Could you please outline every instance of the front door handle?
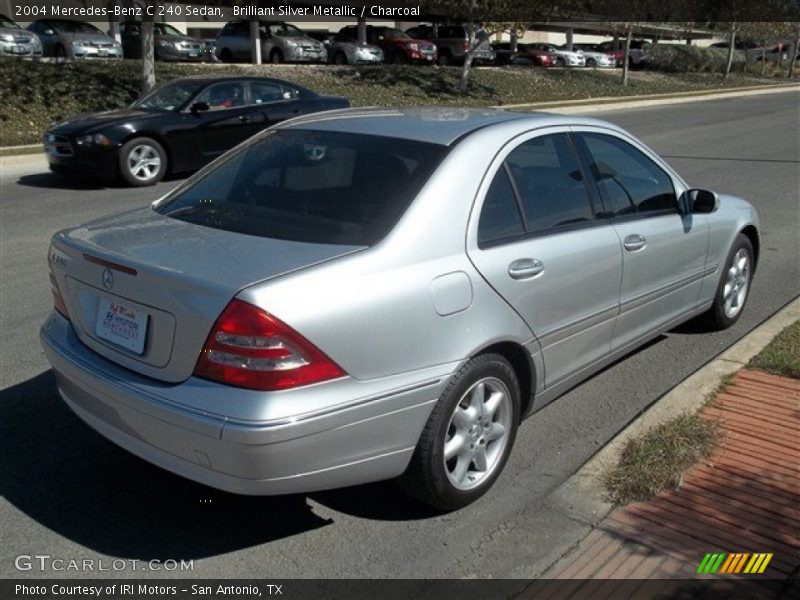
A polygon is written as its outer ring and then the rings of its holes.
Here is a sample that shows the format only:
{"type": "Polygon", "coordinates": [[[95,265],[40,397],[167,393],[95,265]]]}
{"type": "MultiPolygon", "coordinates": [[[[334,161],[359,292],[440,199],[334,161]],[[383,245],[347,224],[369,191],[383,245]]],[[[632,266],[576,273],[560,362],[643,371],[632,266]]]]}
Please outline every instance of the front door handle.
{"type": "Polygon", "coordinates": [[[251,120],[250,116],[246,115],[241,115],[238,117],[239,121],[246,123],[251,121],[251,120]]]}
{"type": "Polygon", "coordinates": [[[646,238],[639,234],[632,234],[625,237],[623,244],[625,249],[632,252],[640,250],[646,247],[646,238]]]}
{"type": "Polygon", "coordinates": [[[509,266],[508,271],[510,278],[517,280],[533,278],[544,273],[545,269],[544,264],[536,259],[524,258],[513,261],[509,266]]]}

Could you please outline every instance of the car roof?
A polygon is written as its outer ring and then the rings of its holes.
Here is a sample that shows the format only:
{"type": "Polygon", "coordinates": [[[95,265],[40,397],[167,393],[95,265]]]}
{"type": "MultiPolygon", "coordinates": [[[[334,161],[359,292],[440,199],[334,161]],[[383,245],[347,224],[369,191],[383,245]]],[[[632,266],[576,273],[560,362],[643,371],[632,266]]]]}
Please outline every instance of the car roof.
{"type": "Polygon", "coordinates": [[[484,128],[514,121],[526,121],[532,128],[551,125],[579,125],[584,124],[612,126],[596,119],[573,117],[549,113],[517,112],[496,109],[431,107],[397,108],[374,108],[345,109],[323,112],[296,118],[276,126],[280,129],[296,129],[376,135],[450,146],[465,136],[484,128]]]}

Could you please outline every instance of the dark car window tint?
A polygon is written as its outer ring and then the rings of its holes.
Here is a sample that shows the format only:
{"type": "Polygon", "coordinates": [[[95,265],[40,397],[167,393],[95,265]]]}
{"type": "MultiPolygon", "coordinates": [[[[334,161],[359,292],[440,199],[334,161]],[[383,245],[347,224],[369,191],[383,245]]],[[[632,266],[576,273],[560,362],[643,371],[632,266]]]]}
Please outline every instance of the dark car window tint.
{"type": "Polygon", "coordinates": [[[524,228],[515,195],[505,168],[501,168],[496,174],[486,195],[481,212],[478,228],[478,244],[484,244],[524,234],[524,228]]]}
{"type": "Polygon", "coordinates": [[[540,232],[554,228],[579,224],[593,219],[592,209],[579,165],[566,134],[555,134],[537,137],[525,142],[515,149],[506,159],[520,195],[527,225],[528,232],[540,232]]]}
{"type": "Polygon", "coordinates": [[[252,103],[257,104],[267,103],[284,100],[284,89],[280,85],[268,82],[256,82],[254,81],[250,83],[252,98],[252,103]]]}
{"type": "Polygon", "coordinates": [[[296,130],[277,130],[245,146],[199,179],[191,180],[174,192],[155,209],[162,214],[219,229],[272,238],[315,243],[355,245],[372,245],[382,238],[396,223],[447,152],[447,148],[441,145],[368,135],[296,130]]]}
{"type": "Polygon", "coordinates": [[[590,167],[597,183],[608,216],[623,216],[642,213],[677,210],[676,196],[672,181],[668,174],[643,153],[619,138],[601,134],[585,133],[580,136],[586,145],[590,159],[590,167]]]}
{"type": "Polygon", "coordinates": [[[245,104],[244,85],[240,82],[222,82],[210,86],[203,91],[195,98],[195,102],[204,102],[208,104],[210,111],[224,110],[244,106],[245,104]]]}

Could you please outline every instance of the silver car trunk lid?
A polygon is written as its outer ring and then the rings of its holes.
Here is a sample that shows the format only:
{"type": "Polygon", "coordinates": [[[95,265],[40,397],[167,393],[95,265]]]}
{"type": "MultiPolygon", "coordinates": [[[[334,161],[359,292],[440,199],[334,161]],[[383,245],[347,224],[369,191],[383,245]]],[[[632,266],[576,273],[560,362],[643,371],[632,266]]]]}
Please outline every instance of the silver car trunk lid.
{"type": "Polygon", "coordinates": [[[180,382],[191,376],[204,342],[215,320],[237,292],[248,285],[307,267],[359,250],[359,246],[317,244],[287,241],[245,235],[189,223],[161,215],[148,207],[100,219],[79,227],[62,231],[54,236],[50,260],[77,335],[90,348],[104,357],[139,373],[168,382],[180,382]],[[126,320],[121,331],[106,324],[112,313],[120,313],[126,320]]]}

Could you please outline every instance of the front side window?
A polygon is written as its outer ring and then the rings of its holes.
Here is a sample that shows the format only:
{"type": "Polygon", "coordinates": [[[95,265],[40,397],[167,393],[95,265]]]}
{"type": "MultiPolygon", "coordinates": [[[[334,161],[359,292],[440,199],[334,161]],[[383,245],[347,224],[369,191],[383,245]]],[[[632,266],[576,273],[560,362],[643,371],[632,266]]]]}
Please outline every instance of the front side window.
{"type": "Polygon", "coordinates": [[[398,221],[447,152],[447,146],[379,136],[333,132],[297,130],[277,130],[242,147],[213,169],[199,178],[191,179],[158,204],[155,210],[164,215],[214,228],[263,237],[313,243],[370,246],[384,237],[398,221]]]}
{"type": "Polygon", "coordinates": [[[625,141],[613,136],[594,133],[583,133],[578,135],[588,153],[590,168],[596,181],[605,209],[607,217],[622,217],[640,214],[648,214],[677,210],[677,199],[671,177],[651,159],[625,141]]]}
{"type": "Polygon", "coordinates": [[[198,95],[194,102],[204,102],[208,104],[210,111],[214,111],[223,110],[245,106],[245,102],[244,85],[240,82],[222,82],[210,86],[198,95]]]}
{"type": "Polygon", "coordinates": [[[305,34],[295,26],[287,24],[272,24],[268,26],[268,30],[271,35],[277,37],[305,37],[305,34]]]}
{"type": "Polygon", "coordinates": [[[580,167],[567,134],[552,134],[533,138],[523,143],[510,153],[506,160],[520,196],[528,233],[538,233],[582,224],[594,220],[594,215],[580,167]]]}

